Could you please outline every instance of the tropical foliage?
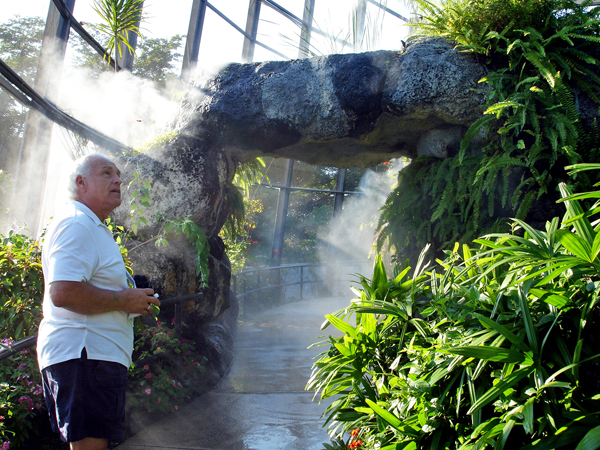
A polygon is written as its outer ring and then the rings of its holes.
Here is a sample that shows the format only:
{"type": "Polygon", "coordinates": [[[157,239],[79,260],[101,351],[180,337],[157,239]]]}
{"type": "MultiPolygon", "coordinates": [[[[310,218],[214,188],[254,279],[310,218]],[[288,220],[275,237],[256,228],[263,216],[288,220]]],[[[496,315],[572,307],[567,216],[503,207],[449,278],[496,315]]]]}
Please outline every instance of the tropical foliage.
{"type": "MultiPolygon", "coordinates": [[[[398,186],[390,195],[382,211],[378,244],[380,248],[387,241],[395,246],[397,253],[418,251],[428,241],[437,249],[456,241],[467,242],[479,234],[501,229],[510,217],[532,219],[549,207],[552,216],[552,205],[559,196],[555,189],[559,181],[566,181],[562,168],[566,165],[597,160],[598,136],[595,120],[584,119],[581,109],[584,104],[595,114],[599,102],[600,78],[594,70],[598,66],[597,47],[600,40],[600,8],[591,8],[588,1],[581,5],[571,0],[450,0],[439,6],[424,0],[418,0],[424,19],[416,25],[421,35],[440,36],[455,42],[460,51],[472,53],[489,67],[490,73],[480,81],[487,96],[484,115],[468,129],[459,151],[448,159],[418,158],[399,175],[398,186]],[[536,203],[535,214],[528,214],[536,203]]],[[[571,182],[577,187],[586,177],[571,182]]]]}
{"type": "Polygon", "coordinates": [[[361,276],[356,298],[349,307],[327,317],[327,325],[333,325],[342,335],[323,342],[328,346],[316,362],[308,386],[322,399],[334,398],[324,414],[333,436],[340,442],[352,431],[348,444],[360,441],[363,449],[475,449],[494,448],[549,449],[562,448],[591,449],[600,446],[598,379],[600,375],[598,339],[600,279],[600,226],[589,219],[600,211],[600,191],[573,195],[564,183],[559,186],[566,212],[562,221],[554,217],[541,231],[516,218],[510,234],[491,234],[473,241],[470,246],[456,244],[446,258],[428,271],[425,262],[426,247],[413,271],[408,265],[396,266],[391,281],[379,256],[370,279],[361,276]],[[597,200],[589,209],[583,206],[582,201],[597,200]]]}
{"type": "Polygon", "coordinates": [[[103,22],[91,25],[99,32],[107,36],[106,51],[113,56],[116,61],[118,56],[122,58],[125,47],[132,55],[135,52],[129,41],[130,33],[140,34],[139,26],[143,16],[142,12],[143,0],[94,0],[92,7],[102,20],[103,22]]]}

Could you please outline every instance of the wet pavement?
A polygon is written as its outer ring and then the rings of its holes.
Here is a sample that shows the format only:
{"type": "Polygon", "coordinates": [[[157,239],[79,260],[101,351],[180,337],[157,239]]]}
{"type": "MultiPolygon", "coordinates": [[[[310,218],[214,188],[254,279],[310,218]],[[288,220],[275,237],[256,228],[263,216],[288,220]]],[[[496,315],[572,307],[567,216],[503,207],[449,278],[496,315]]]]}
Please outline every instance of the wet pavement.
{"type": "MultiPolygon", "coordinates": [[[[320,450],[329,440],[321,418],[325,405],[312,400],[313,393],[303,390],[311,372],[313,359],[324,347],[306,348],[325,334],[320,329],[324,316],[348,305],[350,298],[326,298],[296,302],[270,310],[246,321],[238,328],[235,344],[235,358],[230,371],[217,389],[180,408],[178,412],[156,422],[117,447],[117,450],[152,450],[156,449],[199,450],[320,450]]],[[[335,334],[334,329],[328,328],[327,333],[335,334]]]]}

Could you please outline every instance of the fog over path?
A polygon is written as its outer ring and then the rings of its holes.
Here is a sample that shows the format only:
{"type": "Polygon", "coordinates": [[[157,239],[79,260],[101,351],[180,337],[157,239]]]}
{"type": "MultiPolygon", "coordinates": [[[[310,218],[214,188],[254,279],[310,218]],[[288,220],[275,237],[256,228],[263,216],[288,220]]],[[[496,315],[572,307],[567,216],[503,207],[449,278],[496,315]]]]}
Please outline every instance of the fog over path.
{"type": "Polygon", "coordinates": [[[337,334],[331,326],[324,331],[319,330],[325,315],[347,306],[350,302],[350,296],[344,298],[325,298],[300,301],[269,310],[248,319],[239,326],[235,339],[235,358],[230,371],[217,389],[180,408],[178,412],[158,421],[117,447],[118,450],[163,449],[228,450],[321,450],[329,440],[320,417],[326,406],[312,400],[313,393],[304,390],[315,357],[324,347],[306,348],[326,333],[337,334]]]}

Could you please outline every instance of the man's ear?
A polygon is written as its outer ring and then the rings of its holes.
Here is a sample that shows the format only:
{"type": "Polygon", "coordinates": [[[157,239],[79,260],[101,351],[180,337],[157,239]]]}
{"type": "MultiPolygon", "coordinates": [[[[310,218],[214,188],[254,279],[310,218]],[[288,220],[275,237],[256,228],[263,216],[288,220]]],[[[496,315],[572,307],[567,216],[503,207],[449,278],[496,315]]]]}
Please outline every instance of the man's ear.
{"type": "Polygon", "coordinates": [[[76,184],[80,189],[85,187],[85,178],[81,175],[77,175],[76,180],[76,184]]]}

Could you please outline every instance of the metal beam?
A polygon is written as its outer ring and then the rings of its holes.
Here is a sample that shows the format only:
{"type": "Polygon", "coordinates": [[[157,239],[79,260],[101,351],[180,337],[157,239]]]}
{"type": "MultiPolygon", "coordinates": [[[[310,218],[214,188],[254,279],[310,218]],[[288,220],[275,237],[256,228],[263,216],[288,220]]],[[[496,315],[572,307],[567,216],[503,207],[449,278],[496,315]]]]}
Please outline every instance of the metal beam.
{"type": "Polygon", "coordinates": [[[186,41],[186,44],[184,53],[181,76],[184,81],[188,82],[191,74],[197,66],[200,46],[204,23],[207,3],[206,0],[193,0],[192,8],[186,41]]]}
{"type": "Polygon", "coordinates": [[[114,68],[112,69],[121,70],[121,68],[115,62],[111,55],[107,53],[106,49],[91,36],[75,18],[72,14],[70,10],[66,7],[65,0],[52,0],[65,20],[70,22],[71,29],[78,33],[85,42],[86,42],[114,68]]]}
{"type": "Polygon", "coordinates": [[[303,21],[300,38],[299,49],[298,58],[305,58],[310,56],[310,45],[315,4],[315,0],[305,0],[305,4],[303,16],[303,21]]]}
{"type": "Polygon", "coordinates": [[[285,227],[289,203],[290,189],[292,180],[294,160],[288,160],[284,173],[285,185],[286,189],[281,189],[279,193],[276,219],[272,249],[271,259],[274,266],[278,266],[281,264],[281,260],[283,248],[285,227]]]}
{"type": "Polygon", "coordinates": [[[362,50],[365,33],[366,13],[367,0],[359,0],[356,6],[355,14],[354,27],[353,43],[353,48],[355,52],[362,50]]]}
{"type": "MultiPolygon", "coordinates": [[[[37,111],[32,109],[28,112],[24,137],[15,176],[14,186],[20,189],[18,202],[14,194],[11,203],[10,215],[12,221],[17,220],[19,225],[26,224],[30,233],[36,236],[41,232],[41,215],[48,168],[53,122],[37,111]]],[[[43,98],[53,101],[58,93],[70,29],[70,20],[63,17],[54,2],[50,2],[34,88],[43,98]]],[[[72,12],[75,4],[75,0],[65,0],[65,6],[72,12]]]]}
{"type": "Polygon", "coordinates": [[[243,45],[242,58],[243,62],[248,63],[253,61],[257,35],[260,14],[261,0],[250,0],[249,5],[244,41],[243,45]]]}
{"type": "Polygon", "coordinates": [[[341,213],[343,205],[344,197],[344,188],[346,172],[348,170],[341,168],[343,169],[338,169],[338,173],[337,178],[335,200],[334,198],[333,218],[338,217],[341,213]]]}

